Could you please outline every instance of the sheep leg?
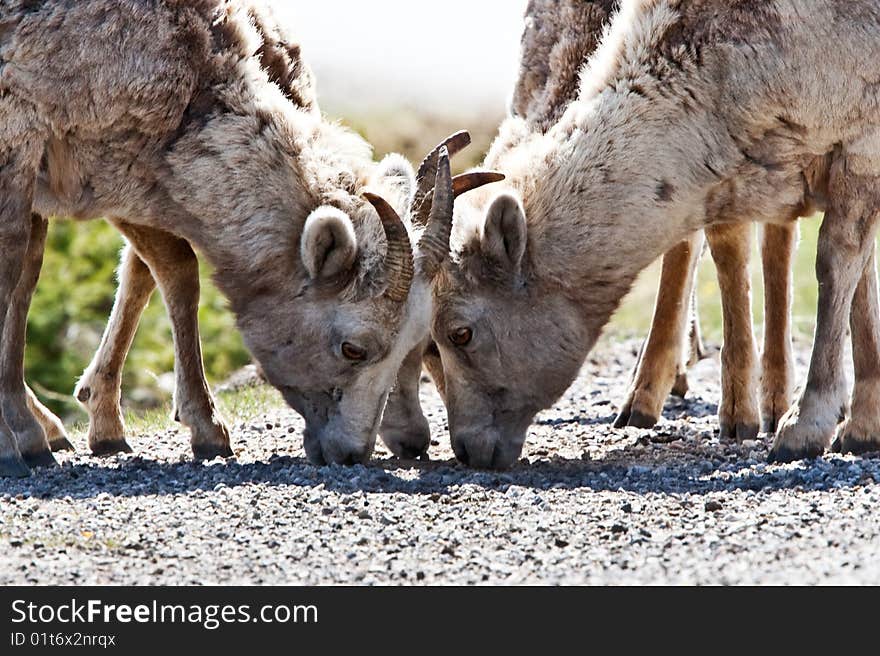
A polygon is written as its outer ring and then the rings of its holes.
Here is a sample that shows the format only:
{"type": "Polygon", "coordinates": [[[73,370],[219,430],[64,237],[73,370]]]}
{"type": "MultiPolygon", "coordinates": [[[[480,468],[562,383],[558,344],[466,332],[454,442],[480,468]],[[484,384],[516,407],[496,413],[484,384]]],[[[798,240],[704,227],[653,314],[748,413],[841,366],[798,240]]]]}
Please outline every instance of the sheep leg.
{"type": "MultiPolygon", "coordinates": [[[[396,384],[389,396],[383,416],[380,431],[381,439],[396,457],[416,459],[426,453],[430,445],[430,428],[420,406],[419,393],[422,365],[422,357],[426,343],[421,343],[405,358],[398,373],[396,384]]],[[[425,341],[430,341],[430,336],[425,341]]]]}
{"type": "MultiPolygon", "coordinates": [[[[23,371],[24,340],[23,326],[14,324],[26,321],[25,294],[27,268],[34,269],[36,250],[29,249],[31,234],[35,229],[32,211],[37,167],[42,150],[39,134],[34,133],[36,124],[31,109],[16,100],[13,96],[0,94],[0,201],[0,304],[0,407],[0,476],[27,476],[30,472],[21,452],[13,424],[20,419],[25,425],[30,414],[27,408],[23,371]],[[10,418],[5,416],[5,407],[10,409],[10,418]],[[23,278],[24,286],[19,290],[19,283],[23,278]],[[20,343],[12,343],[20,336],[20,343]]],[[[32,459],[38,454],[48,452],[45,435],[29,426],[30,436],[21,441],[35,449],[27,455],[32,459]]]]}
{"type": "Polygon", "coordinates": [[[839,426],[833,450],[838,452],[860,454],[873,451],[880,451],[880,303],[878,299],[878,285],[876,263],[876,256],[872,253],[855,293],[850,318],[855,379],[850,404],[850,416],[839,426]]]}
{"type": "MultiPolygon", "coordinates": [[[[771,461],[784,462],[821,455],[830,444],[840,418],[846,414],[846,381],[843,359],[847,325],[857,287],[873,254],[880,199],[877,195],[878,180],[876,176],[859,174],[858,170],[865,161],[857,159],[853,162],[841,158],[832,165],[829,180],[829,206],[820,228],[816,268],[819,285],[818,316],[807,382],[801,396],[781,419],[769,457],[771,461]]],[[[865,321],[856,321],[860,324],[857,349],[873,339],[863,325],[865,321]]],[[[860,403],[872,374],[864,369],[861,373],[860,403]]],[[[869,369],[870,357],[861,352],[859,359],[860,366],[869,369]]],[[[855,427],[865,421],[862,409],[855,427]]],[[[860,301],[859,310],[868,302],[860,301]]]]}
{"type": "Polygon", "coordinates": [[[125,427],[120,403],[123,366],[135,335],[140,318],[155,288],[155,283],[149,269],[128,244],[122,254],[118,275],[119,283],[111,315],[97,352],[81,377],[74,393],[89,415],[88,444],[93,454],[100,456],[133,451],[125,439],[125,427]]]}
{"type": "Polygon", "coordinates": [[[174,418],[190,429],[193,454],[198,460],[232,456],[229,432],[217,410],[204,372],[198,324],[198,307],[200,291],[198,261],[192,248],[186,241],[159,230],[124,223],[119,227],[139,256],[146,264],[158,284],[172,324],[175,355],[175,379],[174,418]]]}
{"type": "Polygon", "coordinates": [[[686,371],[685,346],[689,338],[689,309],[696,268],[702,248],[703,234],[698,232],[672,249],[664,255],[659,289],[650,331],[638,362],[629,393],[614,423],[615,427],[633,426],[641,428],[651,428],[658,422],[665,401],[676,381],[676,377],[686,371]]]}
{"type": "Polygon", "coordinates": [[[689,390],[687,375],[687,370],[696,364],[707,356],[707,350],[703,344],[700,327],[697,294],[697,285],[693,283],[689,311],[688,359],[676,374],[675,382],[671,391],[674,396],[684,398],[689,390]]]}
{"type": "Polygon", "coordinates": [[[430,376],[444,404],[446,404],[446,398],[445,379],[441,357],[436,344],[433,340],[428,340],[424,349],[422,360],[423,366],[430,376]]]}
{"type": "Polygon", "coordinates": [[[706,229],[707,240],[717,271],[722,303],[723,343],[721,354],[721,376],[722,390],[719,408],[720,438],[725,439],[735,439],[739,441],[756,438],[759,430],[757,349],[754,340],[752,324],[749,264],[753,226],[749,223],[713,225],[706,229]]]}
{"type": "Polygon", "coordinates": [[[51,449],[53,452],[66,450],[74,450],[73,445],[69,442],[68,436],[61,420],[56,416],[44,405],[39,400],[30,388],[26,386],[27,402],[29,409],[43,429],[45,433],[51,449]]]}
{"type": "MultiPolygon", "coordinates": [[[[39,215],[31,214],[29,225],[29,233],[25,232],[18,248],[8,242],[3,245],[9,247],[20,266],[20,276],[11,294],[5,312],[5,322],[2,328],[2,346],[0,350],[0,402],[4,422],[14,437],[21,457],[30,467],[53,466],[57,465],[43,429],[30,410],[24,378],[24,357],[26,334],[27,314],[42,266],[47,227],[47,221],[39,215]],[[23,260],[15,256],[24,250],[23,260]]],[[[6,276],[6,284],[11,280],[13,276],[6,276]]]]}
{"type": "Polygon", "coordinates": [[[761,376],[761,404],[762,432],[775,433],[780,418],[788,409],[793,401],[794,369],[791,336],[792,272],[792,262],[797,240],[797,224],[793,221],[785,224],[764,224],[762,232],[762,257],[764,288],[764,329],[761,376]]]}

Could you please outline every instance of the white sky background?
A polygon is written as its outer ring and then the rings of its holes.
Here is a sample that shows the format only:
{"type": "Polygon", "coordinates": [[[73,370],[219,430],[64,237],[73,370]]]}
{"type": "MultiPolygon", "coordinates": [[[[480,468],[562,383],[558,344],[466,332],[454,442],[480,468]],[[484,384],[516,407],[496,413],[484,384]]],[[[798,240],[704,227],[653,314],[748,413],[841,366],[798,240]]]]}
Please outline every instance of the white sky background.
{"type": "Polygon", "coordinates": [[[344,109],[385,107],[403,104],[425,107],[433,112],[454,114],[484,110],[500,112],[505,108],[515,79],[525,0],[272,0],[279,19],[290,25],[302,44],[304,57],[316,75],[321,106],[344,109]]]}

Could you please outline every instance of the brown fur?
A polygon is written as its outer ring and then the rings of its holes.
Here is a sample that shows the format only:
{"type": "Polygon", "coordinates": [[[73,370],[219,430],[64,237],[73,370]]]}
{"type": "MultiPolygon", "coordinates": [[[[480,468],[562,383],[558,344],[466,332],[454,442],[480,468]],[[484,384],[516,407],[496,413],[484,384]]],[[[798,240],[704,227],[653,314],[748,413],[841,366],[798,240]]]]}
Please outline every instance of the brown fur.
{"type": "Polygon", "coordinates": [[[794,359],[792,349],[791,322],[792,294],[792,264],[798,236],[796,222],[790,221],[782,224],[766,224],[762,226],[762,241],[761,248],[764,288],[764,330],[761,366],[760,411],[763,433],[775,433],[779,421],[790,406],[794,398],[794,359]]]}
{"type": "MultiPolygon", "coordinates": [[[[508,174],[508,191],[501,195],[483,193],[456,214],[455,259],[435,284],[434,336],[442,355],[453,443],[471,462],[502,467],[517,457],[531,417],[561,394],[640,270],[693,232],[717,223],[778,222],[816,207],[827,208],[817,267],[823,291],[811,372],[804,396],[781,421],[773,456],[785,460],[823,450],[833,434],[843,393],[839,351],[852,297],[867,260],[875,228],[874,197],[880,163],[875,159],[880,100],[864,61],[876,62],[880,15],[876,3],[790,0],[763,3],[751,24],[744,2],[691,3],[677,0],[626,0],[610,31],[584,73],[579,97],[547,133],[537,133],[520,119],[506,122],[486,162],[508,174]],[[485,244],[506,243],[508,236],[527,245],[521,259],[484,251],[485,244]],[[454,348],[447,337],[451,330],[470,325],[475,337],[465,348],[454,348]],[[699,49],[683,47],[681,34],[702,34],[699,49]],[[488,218],[500,211],[509,217],[500,233],[488,218]],[[657,190],[665,180],[673,191],[658,196],[657,190]]],[[[740,315],[730,325],[747,324],[740,315]]]]}
{"type": "Polygon", "coordinates": [[[686,388],[686,364],[682,358],[687,351],[685,342],[690,336],[688,329],[693,323],[689,318],[689,301],[693,296],[696,268],[703,245],[703,235],[698,231],[688,240],[682,242],[664,255],[660,284],[650,331],[636,367],[630,392],[615,421],[615,427],[631,426],[649,428],[655,425],[666,398],[674,386],[686,388]]]}
{"type": "Polygon", "coordinates": [[[724,340],[721,353],[722,381],[722,394],[718,412],[722,438],[734,438],[740,441],[756,438],[759,430],[757,349],[752,332],[752,318],[749,264],[752,245],[752,226],[746,223],[712,225],[705,230],[713,259],[716,264],[721,295],[724,340]]]}
{"type": "MultiPolygon", "coordinates": [[[[124,438],[124,426],[120,407],[122,368],[146,298],[141,297],[149,284],[149,268],[136,262],[140,258],[130,247],[123,256],[118,294],[104,339],[77,387],[77,396],[87,389],[89,400],[84,404],[90,416],[89,441],[101,454],[131,450],[124,438]],[[103,373],[99,379],[94,373],[99,368],[103,373]]],[[[312,76],[300,58],[300,46],[262,7],[254,5],[248,11],[260,36],[261,44],[256,51],[261,67],[287,98],[306,111],[318,112],[312,76]]],[[[397,384],[389,396],[379,434],[393,452],[399,455],[419,453],[427,449],[430,436],[427,422],[422,413],[417,391],[421,372],[409,368],[405,359],[397,384]]],[[[205,455],[229,452],[228,431],[215,409],[201,361],[192,357],[198,348],[181,350],[187,356],[176,360],[177,381],[176,396],[190,400],[196,415],[192,422],[193,444],[201,443],[200,451],[205,455]],[[214,445],[206,449],[206,442],[214,445]]],[[[199,331],[194,316],[188,325],[174,324],[174,334],[193,335],[199,331]]],[[[224,22],[214,29],[225,42],[232,43],[234,34],[224,22]]],[[[176,238],[153,231],[157,244],[173,243],[176,238]]],[[[197,289],[198,281],[194,279],[186,290],[197,289]]],[[[185,416],[176,411],[175,417],[187,424],[185,416]]],[[[172,321],[186,319],[185,315],[172,317],[172,321]]],[[[163,268],[173,275],[175,266],[163,268]]],[[[119,227],[126,234],[122,223],[119,227]]],[[[150,246],[142,241],[144,248],[150,246]]]]}
{"type": "MultiPolygon", "coordinates": [[[[27,427],[26,395],[17,372],[24,342],[17,339],[26,312],[5,315],[28,254],[30,213],[90,218],[109,215],[137,230],[159,231],[189,243],[215,265],[217,286],[228,296],[247,343],[268,377],[307,419],[306,449],[315,461],[352,462],[369,456],[386,393],[404,356],[424,334],[426,300],[424,284],[415,285],[404,304],[385,297],[385,233],[375,212],[359,195],[368,188],[379,190],[405,215],[411,191],[411,172],[396,159],[376,167],[362,139],[322,120],[314,100],[310,75],[297,50],[266,43],[262,10],[249,2],[131,0],[47,1],[34,6],[17,0],[0,3],[0,21],[4,26],[0,57],[0,247],[6,255],[0,267],[0,313],[4,335],[0,392],[7,429],[0,430],[0,457],[10,474],[23,470],[16,440],[48,462],[46,438],[27,427]],[[349,226],[358,254],[343,276],[324,276],[319,265],[304,263],[322,237],[307,227],[309,215],[328,216],[349,226]],[[348,339],[368,346],[370,360],[358,368],[341,358],[339,344],[348,339]]],[[[179,316],[191,316],[196,290],[189,288],[179,316]]],[[[176,334],[192,348],[198,333],[180,334],[176,334]]]]}
{"type": "Polygon", "coordinates": [[[140,317],[155,289],[156,284],[148,267],[130,245],[123,252],[118,272],[118,288],[113,308],[98,350],[77,384],[74,395],[86,410],[89,416],[88,443],[93,453],[101,455],[132,451],[124,438],[125,430],[121,402],[121,384],[124,361],[134,339],[140,317]]]}
{"type": "Polygon", "coordinates": [[[545,131],[554,125],[568,106],[577,96],[579,89],[579,71],[597,46],[616,6],[616,0],[585,1],[581,0],[530,0],[525,13],[525,26],[521,41],[521,55],[518,78],[514,91],[511,106],[512,115],[525,118],[534,129],[545,131]]]}
{"type": "MultiPolygon", "coordinates": [[[[3,325],[0,353],[0,407],[2,414],[0,425],[0,448],[4,440],[14,440],[18,447],[12,453],[18,452],[29,465],[38,466],[52,460],[45,432],[30,410],[29,393],[23,384],[24,374],[24,348],[27,311],[38,280],[47,230],[47,221],[34,213],[30,218],[30,230],[25,240],[25,257],[20,277],[12,294],[6,312],[0,305],[0,315],[5,314],[6,319],[3,325]]],[[[13,462],[0,462],[0,475],[4,468],[14,468],[13,462]]]]}
{"type": "Polygon", "coordinates": [[[855,293],[850,320],[852,334],[855,377],[855,383],[852,393],[849,417],[838,427],[834,450],[850,453],[861,453],[880,450],[880,413],[876,412],[880,404],[880,326],[876,319],[880,312],[876,271],[876,256],[872,253],[855,293]]]}
{"type": "Polygon", "coordinates": [[[172,324],[175,349],[175,418],[191,429],[193,452],[204,458],[232,455],[228,431],[217,413],[203,369],[197,319],[199,290],[198,266],[195,254],[187,243],[163,232],[116,222],[117,226],[131,245],[124,251],[120,274],[120,293],[99,352],[77,386],[76,397],[81,399],[90,416],[89,444],[94,453],[106,454],[131,450],[124,439],[124,426],[119,406],[122,365],[134,335],[140,315],[155,286],[154,279],[158,281],[172,324]]]}
{"type": "MultiPolygon", "coordinates": [[[[142,262],[133,248],[128,247],[124,252],[121,262],[117,300],[100,346],[77,386],[75,396],[87,399],[82,402],[89,415],[89,444],[94,453],[106,454],[131,450],[124,438],[124,424],[120,405],[122,369],[143,309],[155,286],[149,267],[142,262]]],[[[299,44],[262,6],[253,5],[248,8],[248,14],[259,35],[260,44],[255,53],[268,77],[292,103],[306,111],[318,113],[318,106],[312,74],[302,61],[299,44]]],[[[199,400],[195,403],[204,419],[196,420],[201,437],[193,442],[205,443],[207,435],[214,435],[215,452],[229,453],[228,430],[216,413],[208,384],[204,377],[202,361],[192,356],[201,352],[197,342],[194,347],[181,350],[185,357],[175,360],[178,377],[176,395],[199,400]],[[182,383],[191,383],[191,389],[180,389],[182,383]]],[[[228,17],[213,26],[214,37],[231,47],[236,38],[234,23],[228,17]]],[[[194,316],[185,315],[171,317],[175,334],[198,335],[198,329],[194,316]],[[178,325],[180,319],[189,319],[189,325],[178,325]]],[[[197,94],[188,111],[196,115],[209,112],[214,96],[208,88],[197,94]]],[[[176,251],[174,236],[152,231],[161,257],[163,244],[171,245],[170,254],[176,251]]],[[[196,277],[180,287],[187,293],[198,292],[198,281],[196,277]]],[[[163,267],[167,277],[175,273],[173,262],[170,267],[163,267]]],[[[149,244],[141,240],[141,250],[149,248],[149,244]]],[[[124,222],[116,226],[124,231],[124,222]]],[[[175,411],[175,417],[180,419],[180,413],[175,411]]]]}
{"type": "Polygon", "coordinates": [[[73,446],[70,442],[66,431],[62,422],[44,405],[39,400],[30,388],[26,388],[28,408],[42,428],[52,451],[56,451],[73,450],[73,446]]]}

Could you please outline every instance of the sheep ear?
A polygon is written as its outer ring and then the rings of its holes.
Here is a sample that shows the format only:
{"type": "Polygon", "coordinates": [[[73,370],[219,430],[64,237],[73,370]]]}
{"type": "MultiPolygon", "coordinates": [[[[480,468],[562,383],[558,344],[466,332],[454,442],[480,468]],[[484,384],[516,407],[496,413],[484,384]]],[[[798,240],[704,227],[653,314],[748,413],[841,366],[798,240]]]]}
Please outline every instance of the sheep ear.
{"type": "Polygon", "coordinates": [[[497,197],[488,208],[481,241],[481,252],[485,258],[502,267],[514,273],[518,272],[525,252],[527,236],[526,222],[524,210],[518,198],[510,194],[502,194],[497,197]]]}
{"type": "Polygon", "coordinates": [[[357,252],[357,240],[351,220],[345,213],[333,207],[323,206],[313,211],[306,220],[301,240],[301,258],[311,278],[330,278],[348,270],[353,265],[357,252]]]}
{"type": "Polygon", "coordinates": [[[401,200],[403,205],[408,207],[415,190],[415,174],[411,165],[402,155],[391,153],[385,157],[378,165],[376,175],[380,185],[386,193],[391,190],[401,200]],[[390,190],[385,189],[390,186],[390,190]]]}

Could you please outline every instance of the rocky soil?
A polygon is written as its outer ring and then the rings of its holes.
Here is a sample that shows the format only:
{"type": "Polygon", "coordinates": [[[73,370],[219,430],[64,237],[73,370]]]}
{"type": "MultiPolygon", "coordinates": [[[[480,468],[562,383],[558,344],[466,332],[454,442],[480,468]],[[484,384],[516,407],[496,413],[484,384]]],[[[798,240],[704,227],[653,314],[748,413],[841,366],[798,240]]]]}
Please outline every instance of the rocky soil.
{"type": "Polygon", "coordinates": [[[381,447],[368,467],[313,467],[305,461],[300,439],[301,421],[291,410],[278,408],[257,421],[234,425],[235,459],[198,464],[189,460],[188,436],[178,428],[130,440],[138,453],[100,461],[89,456],[83,439],[77,439],[78,454],[61,454],[62,467],[21,480],[0,480],[0,584],[313,584],[340,583],[393,584],[502,583],[605,584],[880,583],[880,457],[826,456],[819,460],[780,466],[766,464],[767,438],[740,445],[721,443],[717,438],[718,357],[700,362],[690,375],[691,393],[686,401],[670,400],[657,430],[613,429],[610,425],[628,382],[637,344],[604,342],[562,401],[541,415],[530,432],[523,460],[509,472],[474,471],[455,464],[448,443],[444,410],[430,383],[424,383],[423,400],[436,434],[430,462],[396,461],[381,447]]]}

